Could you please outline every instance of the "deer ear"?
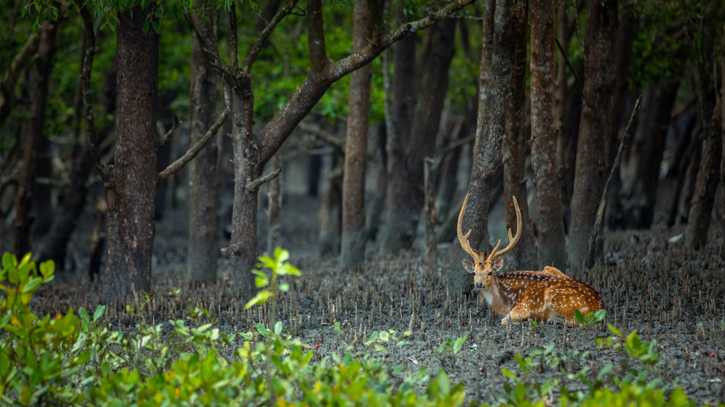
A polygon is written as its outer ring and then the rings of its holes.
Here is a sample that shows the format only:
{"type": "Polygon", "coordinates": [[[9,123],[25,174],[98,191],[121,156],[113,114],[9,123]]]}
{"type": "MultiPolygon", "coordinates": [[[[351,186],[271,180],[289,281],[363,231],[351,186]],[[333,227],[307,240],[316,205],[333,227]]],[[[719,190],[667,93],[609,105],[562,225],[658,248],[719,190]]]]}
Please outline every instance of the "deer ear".
{"type": "Polygon", "coordinates": [[[474,273],[475,271],[475,267],[473,263],[467,260],[463,260],[462,263],[465,270],[470,273],[474,273]]]}
{"type": "Polygon", "coordinates": [[[498,272],[502,267],[503,265],[503,259],[501,258],[497,258],[499,259],[494,260],[493,267],[494,271],[498,272]]]}

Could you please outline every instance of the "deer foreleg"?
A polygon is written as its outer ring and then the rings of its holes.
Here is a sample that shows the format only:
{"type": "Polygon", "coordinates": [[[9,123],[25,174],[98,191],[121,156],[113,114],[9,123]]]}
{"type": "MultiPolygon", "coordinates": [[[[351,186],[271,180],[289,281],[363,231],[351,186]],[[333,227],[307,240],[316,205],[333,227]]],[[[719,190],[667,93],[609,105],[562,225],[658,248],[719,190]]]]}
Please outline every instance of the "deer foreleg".
{"type": "Polygon", "coordinates": [[[523,320],[528,319],[531,313],[531,312],[527,306],[523,304],[518,304],[513,307],[506,317],[501,320],[501,324],[504,325],[508,324],[510,322],[515,322],[523,320]]]}

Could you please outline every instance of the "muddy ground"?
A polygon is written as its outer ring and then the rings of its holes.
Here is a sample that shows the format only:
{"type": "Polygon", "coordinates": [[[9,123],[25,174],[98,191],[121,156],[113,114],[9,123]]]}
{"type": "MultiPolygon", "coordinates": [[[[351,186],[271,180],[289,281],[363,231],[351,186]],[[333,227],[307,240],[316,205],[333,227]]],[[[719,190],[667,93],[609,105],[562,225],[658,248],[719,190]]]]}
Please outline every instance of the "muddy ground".
{"type": "MultiPolygon", "coordinates": [[[[319,353],[342,352],[351,340],[366,338],[374,331],[394,329],[399,333],[411,329],[408,344],[387,355],[385,359],[394,365],[401,363],[413,370],[426,365],[432,374],[442,365],[455,381],[464,381],[469,399],[492,402],[506,380],[499,370],[503,367],[519,372],[513,354],[527,355],[531,346],[545,347],[552,341],[560,354],[571,356],[577,351],[590,351],[585,360],[565,362],[571,373],[586,365],[596,370],[613,361],[616,371],[622,367],[622,358],[615,350],[598,350],[595,338],[609,335],[603,327],[573,329],[562,326],[546,325],[536,331],[527,322],[505,329],[480,298],[450,295],[446,287],[448,273],[463,273],[461,252],[453,244],[439,247],[438,267],[426,267],[418,252],[404,252],[395,257],[382,257],[369,252],[364,270],[356,273],[344,273],[339,270],[336,259],[316,257],[317,200],[301,195],[287,195],[282,210],[282,245],[293,253],[291,262],[302,270],[303,277],[292,280],[292,291],[281,299],[280,316],[289,332],[302,338],[308,344],[320,345],[319,353]],[[459,356],[444,359],[438,352],[439,343],[447,338],[457,338],[467,334],[469,339],[459,356]],[[339,335],[333,328],[334,322],[340,322],[346,337],[339,335]]],[[[685,232],[682,225],[669,230],[659,227],[645,231],[618,232],[607,235],[606,263],[588,273],[572,271],[571,276],[588,282],[599,290],[608,308],[607,320],[626,332],[637,329],[645,340],[655,340],[663,361],[655,373],[668,383],[675,379],[698,404],[725,401],[725,277],[723,255],[723,227],[715,220],[710,232],[709,246],[696,254],[684,251],[684,240],[670,239],[685,232]]],[[[208,287],[190,288],[180,282],[186,251],[186,210],[182,208],[168,213],[158,225],[153,261],[156,299],[150,313],[151,320],[160,321],[184,316],[183,310],[196,306],[211,310],[223,331],[246,331],[266,317],[261,310],[244,311],[244,301],[229,280],[208,287]],[[180,285],[186,294],[173,299],[164,294],[180,285]]],[[[40,291],[34,304],[40,312],[66,311],[68,306],[94,308],[99,301],[96,284],[89,283],[86,274],[89,236],[92,221],[83,221],[71,244],[69,263],[76,271],[60,275],[57,282],[40,291]]],[[[131,326],[135,323],[109,307],[108,315],[118,327],[131,326]]],[[[554,368],[533,373],[535,380],[561,376],[554,368]]],[[[667,203],[666,198],[658,208],[658,224],[667,203]]],[[[264,215],[260,212],[260,234],[264,233],[264,215]]],[[[224,263],[220,261],[220,268],[227,274],[224,263]]]]}

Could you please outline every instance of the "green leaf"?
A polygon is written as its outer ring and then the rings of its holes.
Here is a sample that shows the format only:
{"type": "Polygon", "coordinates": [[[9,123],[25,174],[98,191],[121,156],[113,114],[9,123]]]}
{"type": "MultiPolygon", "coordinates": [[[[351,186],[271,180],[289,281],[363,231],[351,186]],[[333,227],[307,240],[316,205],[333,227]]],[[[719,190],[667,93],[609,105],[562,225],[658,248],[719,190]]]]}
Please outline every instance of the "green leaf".
{"type": "Polygon", "coordinates": [[[31,293],[35,291],[39,287],[42,282],[42,279],[38,277],[31,277],[29,281],[25,284],[23,284],[22,291],[22,293],[31,293]]]}
{"type": "Polygon", "coordinates": [[[2,257],[2,265],[5,270],[10,270],[8,269],[14,268],[17,263],[17,260],[14,255],[9,252],[5,252],[2,257]]]}
{"type": "Polygon", "coordinates": [[[607,326],[610,331],[615,335],[619,337],[622,337],[622,335],[620,331],[610,323],[607,323],[607,326]]]}
{"type": "Polygon", "coordinates": [[[584,317],[578,309],[575,309],[574,312],[575,319],[581,324],[585,324],[585,319],[584,317]]]}
{"type": "Polygon", "coordinates": [[[249,309],[250,308],[256,304],[262,304],[266,302],[272,295],[272,292],[268,290],[263,290],[259,292],[245,305],[245,309],[249,309]]]}
{"type": "Polygon", "coordinates": [[[513,380],[516,380],[517,376],[507,368],[502,368],[501,371],[505,376],[513,380]]]}
{"type": "Polygon", "coordinates": [[[283,292],[288,292],[290,288],[290,286],[288,283],[284,282],[283,282],[279,285],[279,289],[283,292]]]}
{"type": "Polygon", "coordinates": [[[274,331],[276,335],[280,335],[282,331],[282,322],[280,321],[275,322],[274,331]]]}
{"type": "Polygon", "coordinates": [[[53,275],[55,270],[55,264],[53,260],[47,260],[49,261],[42,262],[40,265],[40,269],[41,275],[45,278],[47,278],[53,275]]]}
{"type": "Polygon", "coordinates": [[[288,260],[290,256],[288,251],[280,247],[276,247],[274,255],[275,255],[275,261],[276,261],[278,265],[288,260]]]}
{"type": "Polygon", "coordinates": [[[445,371],[441,368],[439,369],[437,374],[439,393],[445,395],[450,394],[450,380],[448,376],[445,371]]]}
{"type": "Polygon", "coordinates": [[[93,321],[94,323],[100,319],[105,313],[106,307],[105,305],[99,305],[96,309],[93,316],[93,321]]]}

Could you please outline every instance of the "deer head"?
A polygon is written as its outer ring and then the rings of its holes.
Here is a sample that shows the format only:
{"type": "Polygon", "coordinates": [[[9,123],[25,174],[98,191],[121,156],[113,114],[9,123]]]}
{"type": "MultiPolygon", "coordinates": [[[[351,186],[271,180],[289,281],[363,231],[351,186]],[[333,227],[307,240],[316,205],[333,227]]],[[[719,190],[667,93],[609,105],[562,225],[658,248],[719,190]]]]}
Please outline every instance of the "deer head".
{"type": "Polygon", "coordinates": [[[474,274],[474,285],[476,289],[490,290],[495,282],[496,272],[500,270],[503,265],[503,259],[499,257],[511,250],[517,243],[521,235],[522,223],[520,210],[516,198],[512,197],[515,208],[517,217],[517,231],[514,237],[509,227],[508,231],[509,243],[507,247],[498,251],[501,241],[499,240],[495,247],[487,253],[478,251],[470,246],[469,237],[472,231],[471,229],[464,235],[462,231],[462,221],[468,198],[468,194],[465,199],[458,218],[457,232],[459,241],[462,247],[471,257],[474,261],[463,260],[463,266],[468,272],[474,274]]]}

